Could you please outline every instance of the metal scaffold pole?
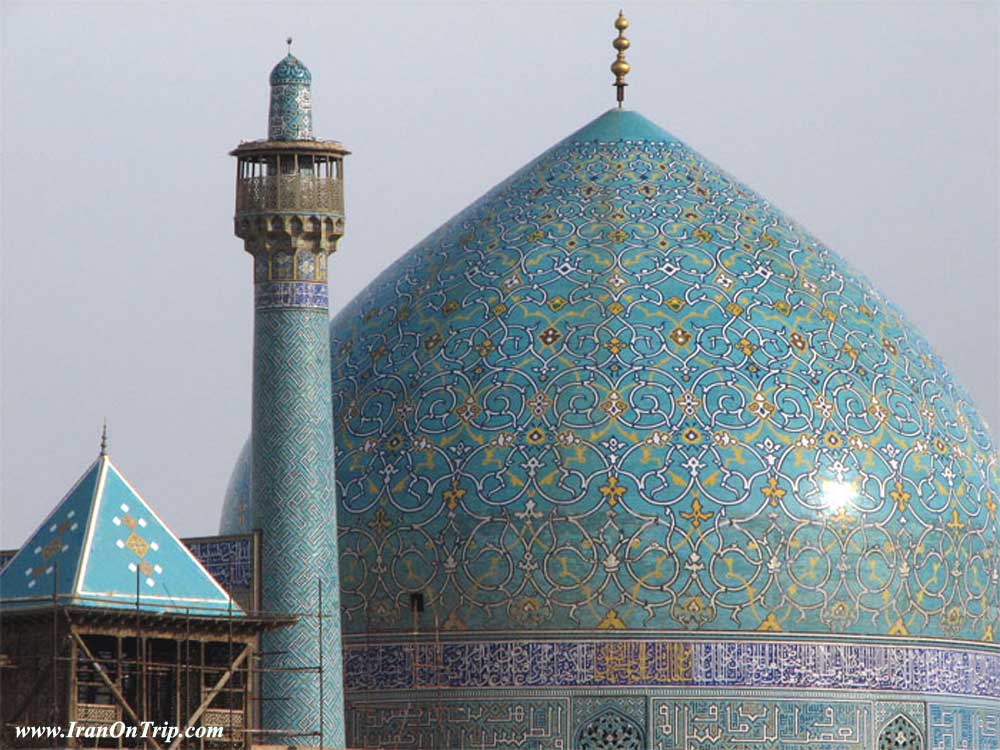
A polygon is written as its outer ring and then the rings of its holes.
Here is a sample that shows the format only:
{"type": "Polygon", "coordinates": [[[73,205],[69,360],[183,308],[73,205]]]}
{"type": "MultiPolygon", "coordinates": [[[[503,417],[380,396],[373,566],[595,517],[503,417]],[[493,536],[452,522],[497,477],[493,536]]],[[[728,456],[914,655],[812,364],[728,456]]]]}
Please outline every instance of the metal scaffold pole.
{"type": "Polygon", "coordinates": [[[317,584],[318,648],[319,662],[318,669],[320,708],[319,715],[320,748],[325,746],[324,721],[325,708],[324,695],[324,665],[323,636],[323,601],[322,578],[318,576],[317,584]]]}

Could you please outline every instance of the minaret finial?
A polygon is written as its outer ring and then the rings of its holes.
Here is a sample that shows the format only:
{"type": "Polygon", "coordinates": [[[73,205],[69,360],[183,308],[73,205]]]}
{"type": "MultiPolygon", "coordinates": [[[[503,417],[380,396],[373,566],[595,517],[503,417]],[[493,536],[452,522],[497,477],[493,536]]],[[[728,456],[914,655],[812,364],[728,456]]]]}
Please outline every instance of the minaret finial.
{"type": "Polygon", "coordinates": [[[624,97],[624,89],[629,84],[625,83],[625,77],[630,71],[630,65],[625,59],[625,51],[630,47],[630,42],[624,35],[624,31],[628,28],[629,23],[621,9],[614,24],[619,36],[611,43],[617,51],[617,56],[610,69],[615,76],[615,86],[617,90],[617,98],[618,108],[621,108],[624,97]]]}
{"type": "Polygon", "coordinates": [[[100,447],[100,451],[99,456],[103,457],[107,456],[107,422],[105,417],[103,423],[101,437],[100,447]]]}
{"type": "Polygon", "coordinates": [[[289,35],[286,39],[286,43],[288,48],[288,53],[290,56],[291,52],[291,48],[293,40],[294,39],[290,36],[289,35]]]}

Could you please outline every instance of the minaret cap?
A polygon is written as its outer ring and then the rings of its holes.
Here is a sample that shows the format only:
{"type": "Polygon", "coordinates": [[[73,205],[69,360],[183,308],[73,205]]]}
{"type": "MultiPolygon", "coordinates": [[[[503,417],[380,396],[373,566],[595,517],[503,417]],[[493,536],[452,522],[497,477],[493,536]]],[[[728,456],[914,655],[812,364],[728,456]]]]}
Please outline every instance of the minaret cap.
{"type": "Polygon", "coordinates": [[[611,71],[615,76],[615,86],[617,90],[617,99],[618,107],[621,108],[624,97],[624,89],[628,85],[625,81],[625,77],[630,71],[631,67],[625,59],[625,51],[630,47],[630,41],[624,36],[624,32],[630,24],[621,10],[614,24],[619,36],[613,40],[612,45],[617,51],[616,59],[610,67],[611,71]]]}
{"type": "Polygon", "coordinates": [[[311,74],[308,68],[290,52],[292,38],[288,37],[289,52],[273,69],[270,75],[271,94],[270,99],[268,141],[295,141],[312,140],[311,83],[311,74]]]}

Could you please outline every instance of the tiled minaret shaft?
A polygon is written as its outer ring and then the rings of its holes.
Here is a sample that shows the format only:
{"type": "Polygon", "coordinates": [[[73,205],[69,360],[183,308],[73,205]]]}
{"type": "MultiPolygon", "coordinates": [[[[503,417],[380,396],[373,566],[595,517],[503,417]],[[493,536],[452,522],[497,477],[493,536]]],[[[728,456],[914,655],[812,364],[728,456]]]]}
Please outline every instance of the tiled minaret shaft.
{"type": "Polygon", "coordinates": [[[255,313],[252,435],[252,499],[254,528],[262,531],[262,605],[265,610],[302,616],[297,625],[264,636],[261,684],[263,726],[270,730],[290,730],[288,735],[266,734],[265,741],[338,749],[345,746],[340,630],[328,325],[327,258],[343,233],[342,159],[348,152],[338,143],[313,139],[311,122],[310,71],[290,53],[272,70],[268,140],[243,143],[231,153],[238,158],[235,232],[253,258],[255,313]],[[320,584],[324,617],[321,632],[318,612],[320,584]],[[322,677],[313,668],[322,664],[322,677]]]}

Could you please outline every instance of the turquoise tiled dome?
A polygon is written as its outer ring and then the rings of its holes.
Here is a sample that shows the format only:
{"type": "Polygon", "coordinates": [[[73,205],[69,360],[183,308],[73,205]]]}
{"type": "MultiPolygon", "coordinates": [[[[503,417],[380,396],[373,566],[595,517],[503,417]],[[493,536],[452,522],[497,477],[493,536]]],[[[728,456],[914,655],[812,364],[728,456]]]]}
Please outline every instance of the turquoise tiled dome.
{"type": "MultiPolygon", "coordinates": [[[[997,500],[1000,478],[990,435],[967,396],[923,339],[865,278],[763,199],[637,113],[612,110],[549,150],[438,229],[377,278],[331,324],[344,633],[411,630],[411,592],[425,596],[424,625],[459,631],[725,631],[928,637],[982,642],[1000,635],[997,500]]],[[[236,531],[246,483],[243,463],[228,499],[222,527],[236,531]]]]}

